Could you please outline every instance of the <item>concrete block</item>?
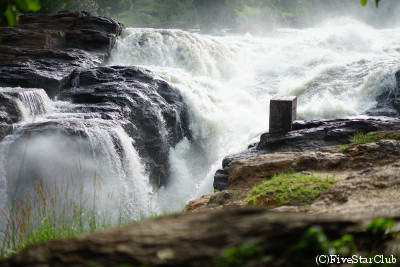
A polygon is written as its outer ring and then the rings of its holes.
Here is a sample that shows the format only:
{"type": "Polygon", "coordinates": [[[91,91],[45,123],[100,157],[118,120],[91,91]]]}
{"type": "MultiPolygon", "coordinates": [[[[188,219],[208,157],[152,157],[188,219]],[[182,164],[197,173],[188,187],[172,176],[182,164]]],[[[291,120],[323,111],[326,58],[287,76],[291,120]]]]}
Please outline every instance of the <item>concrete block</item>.
{"type": "Polygon", "coordinates": [[[285,96],[283,97],[277,97],[270,100],[270,109],[269,128],[269,132],[272,133],[284,132],[288,132],[292,130],[292,123],[296,120],[297,116],[297,96],[285,96]]]}

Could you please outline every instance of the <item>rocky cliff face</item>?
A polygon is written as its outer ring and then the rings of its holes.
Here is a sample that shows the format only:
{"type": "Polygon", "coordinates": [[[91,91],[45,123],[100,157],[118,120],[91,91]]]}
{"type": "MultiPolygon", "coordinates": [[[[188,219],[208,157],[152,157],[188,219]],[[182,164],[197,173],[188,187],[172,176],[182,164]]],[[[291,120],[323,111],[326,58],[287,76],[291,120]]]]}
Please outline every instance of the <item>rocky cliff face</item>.
{"type": "MultiPolygon", "coordinates": [[[[60,132],[67,135],[88,138],[84,128],[99,126],[94,123],[83,123],[84,119],[99,118],[103,120],[120,124],[135,142],[135,147],[143,160],[150,175],[154,182],[165,184],[169,173],[168,158],[169,148],[176,145],[184,136],[190,139],[187,109],[180,92],[165,81],[147,70],[133,67],[100,67],[107,59],[117,37],[125,26],[111,18],[94,17],[84,12],[62,12],[55,15],[33,14],[21,15],[19,24],[15,27],[6,27],[0,28],[1,39],[0,50],[3,55],[0,59],[0,87],[43,88],[50,98],[71,102],[76,105],[69,106],[65,113],[78,114],[74,116],[69,115],[62,118],[52,118],[48,123],[33,123],[20,133],[45,133],[60,132]]],[[[7,135],[12,133],[12,124],[22,119],[15,102],[7,89],[8,93],[0,92],[3,103],[0,119],[0,134],[1,140],[7,135]]]]}

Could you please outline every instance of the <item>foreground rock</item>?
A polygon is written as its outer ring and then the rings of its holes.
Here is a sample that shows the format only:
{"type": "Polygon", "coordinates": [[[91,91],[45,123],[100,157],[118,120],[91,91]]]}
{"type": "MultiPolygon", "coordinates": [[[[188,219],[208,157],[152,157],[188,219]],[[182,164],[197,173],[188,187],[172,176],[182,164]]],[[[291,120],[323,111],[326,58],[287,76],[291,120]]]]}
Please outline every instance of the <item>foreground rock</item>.
{"type": "Polygon", "coordinates": [[[213,266],[218,260],[221,266],[314,266],[316,254],[325,252],[318,248],[318,244],[310,242],[304,235],[312,226],[316,226],[324,232],[329,240],[336,240],[346,233],[351,234],[357,244],[362,244],[363,252],[369,253],[371,249],[379,253],[393,254],[398,253],[398,241],[392,240],[385,242],[379,239],[375,242],[370,242],[374,236],[372,232],[366,230],[371,218],[359,220],[341,217],[315,216],[296,214],[284,214],[274,213],[261,209],[246,208],[214,212],[169,216],[151,221],[147,221],[101,233],[96,233],[67,240],[52,241],[33,246],[18,255],[0,262],[1,266],[100,266],[116,266],[124,264],[132,266],[213,266]],[[238,252],[221,263],[221,254],[228,249],[234,249],[244,245],[252,247],[253,253],[242,254],[238,252]],[[306,242],[305,247],[294,249],[300,241],[306,242]]]}

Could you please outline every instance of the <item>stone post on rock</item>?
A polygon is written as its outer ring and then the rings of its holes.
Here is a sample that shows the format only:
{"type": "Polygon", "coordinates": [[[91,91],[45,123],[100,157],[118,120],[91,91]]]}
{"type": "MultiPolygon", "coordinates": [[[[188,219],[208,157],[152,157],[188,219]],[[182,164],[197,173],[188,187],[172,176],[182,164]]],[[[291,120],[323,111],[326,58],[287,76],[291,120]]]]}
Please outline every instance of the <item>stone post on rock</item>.
{"type": "Polygon", "coordinates": [[[292,123],[296,120],[297,114],[297,96],[284,96],[282,97],[277,97],[270,100],[270,106],[269,129],[269,133],[277,133],[288,132],[292,130],[292,123]]]}

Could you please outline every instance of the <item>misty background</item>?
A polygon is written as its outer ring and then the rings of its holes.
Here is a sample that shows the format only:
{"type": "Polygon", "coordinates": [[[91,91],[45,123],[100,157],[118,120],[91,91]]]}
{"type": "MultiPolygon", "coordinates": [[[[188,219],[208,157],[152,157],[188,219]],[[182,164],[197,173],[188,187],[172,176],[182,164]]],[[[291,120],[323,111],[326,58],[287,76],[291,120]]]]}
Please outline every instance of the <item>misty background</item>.
{"type": "Polygon", "coordinates": [[[210,30],[228,29],[241,32],[264,32],[275,27],[307,27],[316,26],[322,20],[333,17],[342,16],[350,16],[360,21],[379,28],[392,28],[400,24],[400,19],[397,15],[400,10],[399,0],[381,0],[378,9],[375,5],[375,1],[369,1],[365,7],[361,7],[359,0],[118,0],[85,0],[81,1],[65,0],[43,0],[41,12],[54,13],[61,10],[84,10],[94,15],[107,16],[115,18],[128,26],[135,27],[176,28],[210,30]]]}

